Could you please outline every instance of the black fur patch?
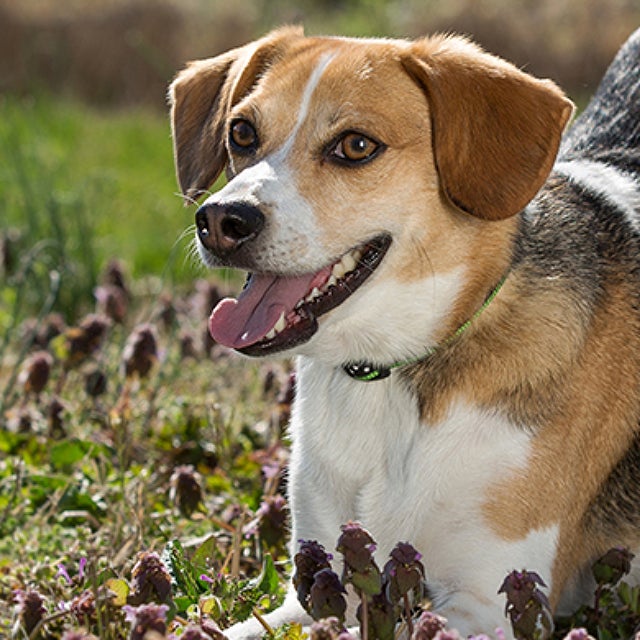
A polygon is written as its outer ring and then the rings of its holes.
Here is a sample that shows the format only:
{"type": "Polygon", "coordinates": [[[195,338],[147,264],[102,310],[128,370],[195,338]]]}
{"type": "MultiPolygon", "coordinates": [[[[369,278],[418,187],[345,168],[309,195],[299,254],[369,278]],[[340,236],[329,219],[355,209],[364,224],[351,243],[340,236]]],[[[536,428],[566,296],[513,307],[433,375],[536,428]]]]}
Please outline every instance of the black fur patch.
{"type": "Polygon", "coordinates": [[[625,454],[612,470],[597,496],[589,506],[585,513],[583,523],[585,530],[599,534],[611,540],[619,540],[618,544],[624,544],[627,539],[637,539],[640,528],[640,430],[625,454]]]}
{"type": "Polygon", "coordinates": [[[637,30],[628,40],[618,53],[603,78],[595,95],[586,110],[576,121],[562,143],[559,156],[562,160],[585,159],[604,162],[624,171],[640,174],[640,88],[640,30],[637,30]]]}

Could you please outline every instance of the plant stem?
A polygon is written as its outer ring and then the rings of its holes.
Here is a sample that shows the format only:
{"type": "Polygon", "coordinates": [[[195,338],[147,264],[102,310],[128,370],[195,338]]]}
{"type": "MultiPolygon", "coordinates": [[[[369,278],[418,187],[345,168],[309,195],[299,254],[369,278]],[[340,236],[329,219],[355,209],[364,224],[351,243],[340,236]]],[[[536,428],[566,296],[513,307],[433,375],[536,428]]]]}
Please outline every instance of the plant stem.
{"type": "Polygon", "coordinates": [[[252,611],[253,616],[254,616],[265,630],[269,637],[272,638],[275,636],[274,630],[268,623],[255,606],[252,611]]]}
{"type": "Polygon", "coordinates": [[[404,594],[403,598],[404,602],[405,612],[408,631],[408,636],[410,639],[413,635],[413,623],[412,616],[411,607],[409,599],[408,594],[404,594]]]}
{"type": "Polygon", "coordinates": [[[366,594],[361,589],[360,593],[361,603],[362,608],[361,627],[361,640],[368,640],[368,628],[369,624],[368,617],[368,603],[366,594]]]}

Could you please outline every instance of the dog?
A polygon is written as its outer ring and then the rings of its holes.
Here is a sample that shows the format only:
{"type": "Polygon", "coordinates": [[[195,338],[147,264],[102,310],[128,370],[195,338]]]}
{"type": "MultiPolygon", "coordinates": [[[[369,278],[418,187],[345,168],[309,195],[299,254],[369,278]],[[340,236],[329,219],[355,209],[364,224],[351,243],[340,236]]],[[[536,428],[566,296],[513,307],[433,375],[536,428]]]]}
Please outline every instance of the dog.
{"type": "MultiPolygon", "coordinates": [[[[342,523],[359,520],[375,537],[379,564],[398,541],[410,541],[423,556],[428,591],[435,610],[465,635],[506,627],[500,585],[510,570],[526,568],[543,576],[554,613],[568,612],[593,595],[590,564],[614,545],[638,552],[640,540],[640,31],[633,35],[612,63],[590,105],[566,133],[575,106],[552,81],[534,78],[462,37],[440,35],[414,41],[305,36],[300,28],[287,27],[214,58],[191,62],[170,86],[173,143],[179,186],[188,199],[208,194],[196,212],[197,247],[206,266],[245,269],[250,275],[238,299],[224,299],[212,313],[208,329],[216,341],[249,356],[297,356],[297,393],[290,427],[292,446],[288,486],[292,522],[291,553],[300,539],[314,539],[332,551],[342,523]],[[225,168],[228,181],[217,193],[206,192],[225,168]]],[[[281,607],[266,617],[270,623],[309,622],[292,589],[281,607]]],[[[263,627],[250,620],[227,630],[229,638],[258,637],[263,627]]],[[[640,567],[636,562],[628,579],[638,582],[640,567]]]]}

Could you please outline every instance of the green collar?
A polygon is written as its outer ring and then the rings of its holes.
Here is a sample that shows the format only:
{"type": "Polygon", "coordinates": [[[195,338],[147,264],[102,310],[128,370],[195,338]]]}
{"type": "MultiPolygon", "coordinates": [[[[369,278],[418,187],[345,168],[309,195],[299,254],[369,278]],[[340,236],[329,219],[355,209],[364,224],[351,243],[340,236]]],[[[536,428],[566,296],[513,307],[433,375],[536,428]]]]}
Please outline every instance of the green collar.
{"type": "Polygon", "coordinates": [[[427,358],[441,347],[448,344],[467,330],[471,325],[491,303],[496,297],[503,285],[506,279],[506,274],[487,297],[482,305],[471,318],[461,325],[456,331],[440,344],[427,348],[422,355],[412,358],[396,362],[387,366],[378,366],[370,362],[363,361],[346,364],[342,367],[346,374],[352,378],[359,381],[366,382],[378,380],[388,377],[393,369],[404,367],[418,362],[427,358]]]}

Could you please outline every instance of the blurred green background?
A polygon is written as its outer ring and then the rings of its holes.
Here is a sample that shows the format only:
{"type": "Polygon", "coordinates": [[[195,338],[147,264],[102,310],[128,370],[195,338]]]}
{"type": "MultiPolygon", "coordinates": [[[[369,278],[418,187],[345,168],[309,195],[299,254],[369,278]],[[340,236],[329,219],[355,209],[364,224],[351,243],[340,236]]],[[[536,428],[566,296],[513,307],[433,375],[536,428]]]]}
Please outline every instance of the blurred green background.
{"type": "Polygon", "coordinates": [[[165,97],[167,84],[186,60],[213,55],[249,40],[282,23],[303,23],[308,34],[414,37],[438,31],[464,32],[489,50],[503,56],[536,75],[554,78],[578,104],[586,101],[619,46],[640,22],[640,0],[39,0],[0,0],[0,330],[2,326],[2,308],[14,308],[16,295],[24,296],[23,308],[33,313],[51,291],[52,281],[61,278],[54,306],[69,315],[90,304],[98,273],[112,256],[121,259],[134,277],[153,276],[170,285],[191,280],[199,269],[188,256],[193,209],[183,207],[175,183],[165,97]]]}

